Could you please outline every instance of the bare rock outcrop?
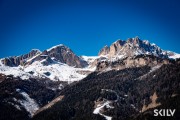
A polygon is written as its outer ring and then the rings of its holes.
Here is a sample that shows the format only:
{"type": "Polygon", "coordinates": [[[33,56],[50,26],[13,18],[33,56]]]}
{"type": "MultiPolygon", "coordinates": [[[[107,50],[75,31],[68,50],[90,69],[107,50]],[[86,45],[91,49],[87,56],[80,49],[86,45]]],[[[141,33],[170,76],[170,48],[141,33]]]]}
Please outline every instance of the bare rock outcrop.
{"type": "Polygon", "coordinates": [[[34,49],[32,50],[27,54],[22,55],[18,56],[7,57],[2,59],[1,60],[4,65],[14,67],[14,66],[25,65],[23,64],[27,61],[25,60],[32,58],[37,55],[41,53],[41,51],[37,49],[34,49]]]}
{"type": "Polygon", "coordinates": [[[169,59],[163,59],[155,56],[149,55],[141,55],[133,57],[128,57],[121,59],[120,59],[116,61],[106,61],[98,62],[96,71],[112,70],[120,70],[126,68],[138,67],[147,66],[153,67],[159,65],[172,63],[171,62],[169,59]]]}
{"type": "Polygon", "coordinates": [[[54,62],[59,62],[64,63],[70,66],[78,67],[80,68],[85,67],[89,64],[87,62],[83,60],[74,53],[71,49],[66,46],[61,44],[62,45],[58,45],[51,48],[43,51],[43,52],[38,51],[40,50],[33,50],[29,53],[24,55],[5,58],[1,59],[2,63],[7,66],[12,66],[10,67],[22,65],[23,66],[29,65],[35,62],[36,61],[42,61],[42,64],[46,65],[50,64],[54,62]]]}
{"type": "Polygon", "coordinates": [[[145,40],[140,40],[139,36],[134,38],[129,38],[125,41],[122,40],[118,40],[110,45],[110,47],[106,46],[101,49],[98,55],[101,56],[101,55],[105,55],[109,57],[109,58],[114,56],[121,55],[128,56],[126,57],[133,56],[143,54],[155,55],[156,56],[160,57],[167,58],[167,54],[161,49],[156,45],[154,44],[150,44],[149,41],[145,40]]]}

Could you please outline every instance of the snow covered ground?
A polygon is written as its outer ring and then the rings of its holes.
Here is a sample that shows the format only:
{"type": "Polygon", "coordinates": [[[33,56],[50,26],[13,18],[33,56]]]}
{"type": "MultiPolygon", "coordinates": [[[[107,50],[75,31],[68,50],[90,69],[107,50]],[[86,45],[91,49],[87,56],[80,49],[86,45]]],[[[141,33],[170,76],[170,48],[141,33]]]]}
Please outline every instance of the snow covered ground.
{"type": "Polygon", "coordinates": [[[116,94],[117,98],[116,100],[109,100],[105,99],[101,102],[98,104],[97,103],[97,107],[94,109],[93,114],[98,114],[104,117],[105,117],[106,120],[112,120],[112,117],[110,116],[108,116],[104,114],[103,113],[104,106],[105,107],[109,109],[113,109],[114,107],[110,105],[111,103],[116,102],[122,97],[118,97],[120,96],[117,94],[118,93],[113,90],[109,89],[101,89],[102,93],[104,91],[114,93],[116,94]]]}
{"type": "Polygon", "coordinates": [[[174,55],[170,56],[169,57],[169,58],[174,59],[180,58],[180,54],[175,53],[174,55]]]}
{"type": "MultiPolygon", "coordinates": [[[[102,116],[107,120],[112,120],[112,117],[110,116],[108,116],[104,114],[103,113],[105,107],[108,109],[114,109],[114,106],[112,106],[112,103],[116,103],[120,100],[124,100],[128,98],[128,95],[124,94],[126,95],[123,95],[124,97],[121,96],[121,97],[118,95],[116,91],[109,89],[101,89],[102,94],[104,92],[108,92],[113,93],[117,96],[116,100],[108,100],[104,98],[103,97],[103,101],[97,101],[99,102],[96,101],[97,104],[93,112],[93,114],[98,114],[102,116]]],[[[134,106],[136,105],[130,104],[131,107],[137,111],[140,111],[134,106]]]]}
{"type": "Polygon", "coordinates": [[[7,75],[14,75],[14,77],[18,77],[18,76],[22,79],[37,78],[35,77],[42,78],[48,78],[52,80],[59,81],[67,81],[70,83],[74,81],[77,81],[82,79],[88,75],[86,74],[82,74],[79,72],[84,71],[93,71],[96,69],[94,68],[77,68],[69,66],[66,64],[65,64],[58,62],[47,65],[44,65],[42,64],[43,60],[41,61],[36,61],[30,65],[25,66],[11,67],[3,65],[0,61],[0,73],[7,75]]]}
{"type": "MultiPolygon", "coordinates": [[[[92,72],[96,70],[96,67],[94,62],[96,62],[96,60],[101,61],[106,61],[113,62],[123,58],[127,56],[123,55],[119,55],[119,54],[117,55],[108,57],[107,55],[103,56],[81,56],[82,59],[88,62],[89,66],[85,68],[76,68],[63,63],[57,62],[47,65],[43,65],[43,62],[46,62],[44,61],[36,61],[29,65],[25,66],[10,67],[8,66],[3,65],[0,59],[0,73],[7,75],[14,75],[14,77],[19,77],[22,79],[27,79],[36,77],[43,78],[48,78],[52,80],[58,81],[68,81],[69,83],[80,80],[86,77],[88,75],[84,72],[87,71],[92,72]]],[[[168,53],[170,59],[175,59],[180,58],[180,54],[175,53],[170,51],[164,51],[163,50],[163,54],[166,54],[166,52],[168,53]]],[[[27,62],[31,61],[31,60],[36,57],[41,53],[39,52],[40,53],[31,58],[25,61],[27,62]]],[[[106,71],[112,70],[111,69],[111,67],[108,67],[106,71]]],[[[48,49],[48,51],[56,47],[58,47],[56,46],[55,46],[50,49],[48,49]]],[[[138,51],[137,54],[141,54],[142,53],[138,51]]],[[[64,45],[59,44],[58,46],[62,46],[64,45]]],[[[146,53],[144,54],[148,54],[150,53],[146,53]]],[[[52,60],[54,59],[52,58],[51,58],[52,60]]]]}
{"type": "Polygon", "coordinates": [[[16,89],[16,91],[20,93],[24,98],[24,100],[18,100],[14,98],[14,101],[18,102],[19,104],[25,108],[28,113],[29,111],[30,116],[34,116],[32,115],[39,109],[39,105],[33,100],[35,99],[30,98],[30,97],[27,93],[20,90],[21,89],[16,89]]]}
{"type": "Polygon", "coordinates": [[[77,73],[78,70],[82,70],[80,68],[76,68],[69,66],[65,64],[60,63],[52,64],[45,66],[39,62],[37,62],[39,61],[35,62],[31,65],[30,65],[26,68],[24,68],[24,71],[27,72],[33,71],[35,73],[32,75],[37,76],[41,75],[48,78],[52,80],[67,81],[76,81],[81,79],[87,76],[85,75],[84,75],[77,73]]]}
{"type": "Polygon", "coordinates": [[[31,76],[32,78],[34,77],[30,74],[25,72],[22,68],[23,67],[18,66],[20,67],[12,67],[6,66],[2,65],[4,66],[0,66],[0,73],[7,75],[13,75],[15,77],[20,77],[22,79],[29,79],[31,76]]]}
{"type": "Polygon", "coordinates": [[[99,104],[97,105],[97,109],[96,107],[95,110],[92,112],[95,114],[99,114],[104,117],[108,120],[111,120],[112,118],[112,117],[105,115],[101,113],[102,109],[106,106],[107,108],[114,108],[109,105],[111,102],[112,101],[107,101],[102,104],[103,105],[99,104]],[[107,106],[108,106],[109,107],[107,107],[107,106]]]}
{"type": "Polygon", "coordinates": [[[87,61],[88,62],[92,62],[96,59],[100,58],[100,56],[87,56],[84,55],[80,57],[84,59],[83,60],[87,61]]]}

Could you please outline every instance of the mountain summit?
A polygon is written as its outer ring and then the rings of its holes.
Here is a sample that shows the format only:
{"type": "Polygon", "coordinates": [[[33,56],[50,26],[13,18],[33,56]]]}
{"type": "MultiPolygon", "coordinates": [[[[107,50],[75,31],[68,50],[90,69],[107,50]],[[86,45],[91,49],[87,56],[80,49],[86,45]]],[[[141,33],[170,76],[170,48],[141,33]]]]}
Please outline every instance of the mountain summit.
{"type": "Polygon", "coordinates": [[[62,44],[55,46],[53,46],[53,47],[43,51],[40,55],[34,58],[33,61],[36,61],[37,60],[46,58],[46,60],[49,59],[49,60],[52,59],[52,60],[67,64],[67,65],[76,67],[81,68],[86,67],[88,65],[86,61],[83,60],[79,57],[68,47],[62,44]]]}
{"type": "Polygon", "coordinates": [[[48,78],[52,80],[58,81],[75,81],[80,80],[85,77],[90,73],[94,71],[116,70],[132,67],[144,66],[147,65],[153,67],[157,65],[160,65],[169,63],[169,59],[175,59],[180,57],[180,54],[169,51],[162,50],[161,48],[154,44],[152,44],[146,40],[142,40],[138,37],[133,38],[128,38],[126,41],[122,40],[118,40],[113,43],[109,46],[106,46],[102,48],[97,56],[78,56],[68,47],[62,44],[54,46],[41,52],[40,50],[36,49],[31,50],[29,53],[23,55],[17,56],[8,57],[0,59],[0,73],[7,75],[13,75],[19,77],[23,79],[27,79],[36,77],[41,78],[48,78]]]}
{"type": "Polygon", "coordinates": [[[144,54],[148,55],[152,55],[163,58],[174,58],[178,57],[177,53],[172,52],[163,50],[159,47],[153,43],[152,44],[147,40],[142,40],[138,37],[134,37],[136,38],[128,38],[126,41],[122,40],[118,40],[110,45],[110,47],[107,46],[107,45],[101,49],[98,55],[101,56],[103,56],[114,57],[119,55],[128,57],[131,56],[135,56],[144,54]]]}
{"type": "MultiPolygon", "coordinates": [[[[88,64],[88,63],[78,56],[68,47],[64,45],[60,44],[52,47],[42,52],[36,49],[34,49],[30,52],[27,54],[18,56],[14,56],[0,59],[0,73],[7,75],[12,75],[16,77],[20,77],[21,79],[38,78],[47,78],[54,81],[67,81],[71,82],[79,80],[87,76],[84,72],[84,68],[89,65],[88,64]]],[[[87,73],[88,72],[92,70],[86,69],[87,73]]]]}
{"type": "Polygon", "coordinates": [[[31,50],[28,54],[17,56],[16,56],[5,58],[2,59],[2,63],[7,66],[12,66],[10,67],[16,66],[23,65],[23,66],[32,64],[32,63],[36,61],[40,61],[44,60],[46,65],[49,64],[50,64],[54,61],[55,62],[59,62],[64,63],[70,66],[73,66],[78,68],[82,68],[88,65],[86,61],[82,60],[81,58],[74,54],[74,53],[71,49],[66,46],[62,44],[58,45],[43,51],[42,53],[40,50],[35,49],[31,50]]]}

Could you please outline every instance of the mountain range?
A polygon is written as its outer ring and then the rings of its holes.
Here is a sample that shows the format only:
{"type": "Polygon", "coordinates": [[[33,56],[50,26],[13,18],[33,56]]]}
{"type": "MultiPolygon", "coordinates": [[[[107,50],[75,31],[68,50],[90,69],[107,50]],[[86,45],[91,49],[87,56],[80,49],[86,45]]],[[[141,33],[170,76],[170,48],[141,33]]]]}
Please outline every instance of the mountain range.
{"type": "Polygon", "coordinates": [[[126,64],[123,68],[130,67],[134,65],[136,66],[149,64],[150,62],[145,60],[131,61],[131,58],[136,57],[141,55],[145,55],[146,57],[151,56],[155,56],[159,59],[163,59],[163,62],[166,59],[176,59],[180,57],[180,54],[169,51],[162,50],[161,48],[154,44],[152,44],[146,40],[141,40],[137,37],[134,38],[130,38],[125,41],[121,40],[118,40],[109,46],[111,47],[105,46],[99,51],[98,56],[78,56],[68,47],[62,44],[53,47],[43,51],[43,52],[37,49],[33,49],[28,53],[23,55],[17,56],[8,57],[0,59],[0,72],[7,75],[11,74],[17,77],[18,76],[23,79],[27,79],[33,77],[48,78],[52,80],[69,81],[76,81],[81,79],[91,72],[97,70],[102,69],[96,65],[103,66],[103,62],[107,62],[111,63],[114,61],[123,60],[126,64]],[[133,62],[137,62],[138,63],[130,64],[133,62]]]}
{"type": "Polygon", "coordinates": [[[78,56],[68,47],[62,44],[54,46],[43,51],[36,49],[31,50],[29,53],[23,55],[1,58],[0,61],[0,106],[1,104],[0,111],[3,111],[0,116],[0,120],[10,119],[17,119],[21,120],[30,119],[39,120],[43,119],[54,120],[60,119],[64,120],[69,119],[85,119],[89,120],[104,119],[111,120],[118,119],[122,120],[131,119],[135,120],[146,119],[162,119],[157,117],[155,118],[152,116],[154,108],[158,107],[160,108],[165,106],[170,108],[175,107],[177,110],[175,114],[174,120],[180,118],[179,113],[179,93],[180,87],[179,83],[180,73],[180,54],[170,51],[163,50],[155,44],[151,43],[147,40],[142,40],[138,37],[133,38],[129,38],[126,40],[117,40],[109,46],[104,46],[99,52],[97,56],[78,56]],[[170,104],[173,100],[174,104],[170,104]],[[8,114],[13,113],[12,116],[8,114]]]}

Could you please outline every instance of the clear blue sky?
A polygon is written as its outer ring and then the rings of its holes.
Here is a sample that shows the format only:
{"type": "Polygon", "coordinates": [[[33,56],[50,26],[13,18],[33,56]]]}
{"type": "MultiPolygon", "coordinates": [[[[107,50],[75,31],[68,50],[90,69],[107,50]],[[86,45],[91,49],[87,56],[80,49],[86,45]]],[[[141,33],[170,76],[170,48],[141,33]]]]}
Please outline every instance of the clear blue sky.
{"type": "Polygon", "coordinates": [[[58,44],[64,44],[69,47],[78,55],[97,55],[100,49],[105,45],[109,45],[118,39],[122,39],[124,40],[128,38],[138,36],[142,39],[147,39],[151,42],[155,43],[163,49],[170,50],[180,53],[179,39],[180,31],[180,5],[178,0],[117,0],[119,1],[111,0],[107,1],[103,0],[90,1],[86,0],[81,1],[75,0],[71,1],[67,0],[64,1],[60,0],[0,0],[0,40],[1,44],[0,49],[0,58],[4,57],[24,54],[35,48],[42,50],[44,50],[58,44]]]}

